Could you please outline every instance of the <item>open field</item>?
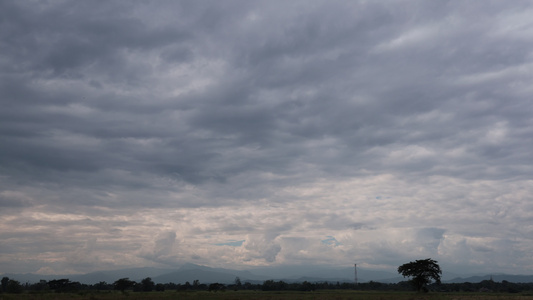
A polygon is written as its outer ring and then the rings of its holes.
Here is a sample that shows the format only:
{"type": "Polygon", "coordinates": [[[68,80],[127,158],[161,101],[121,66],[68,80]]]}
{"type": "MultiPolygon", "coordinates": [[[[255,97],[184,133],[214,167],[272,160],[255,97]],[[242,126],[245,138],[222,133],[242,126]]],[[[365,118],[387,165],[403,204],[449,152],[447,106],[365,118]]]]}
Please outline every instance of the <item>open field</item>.
{"type": "Polygon", "coordinates": [[[486,299],[491,300],[533,300],[533,293],[513,294],[483,293],[438,293],[418,294],[411,292],[370,292],[335,290],[323,290],[312,292],[296,292],[292,291],[278,292],[246,291],[206,292],[202,291],[198,292],[179,292],[173,291],[159,292],[137,293],[131,292],[123,294],[119,292],[98,292],[71,294],[67,293],[62,294],[54,293],[32,294],[27,293],[21,294],[0,294],[0,300],[64,300],[68,299],[89,300],[109,300],[113,299],[134,300],[139,300],[144,299],[148,300],[181,299],[204,299],[237,300],[257,299],[262,300],[286,300],[290,299],[313,300],[327,299],[344,300],[430,300],[482,300],[486,299]]]}

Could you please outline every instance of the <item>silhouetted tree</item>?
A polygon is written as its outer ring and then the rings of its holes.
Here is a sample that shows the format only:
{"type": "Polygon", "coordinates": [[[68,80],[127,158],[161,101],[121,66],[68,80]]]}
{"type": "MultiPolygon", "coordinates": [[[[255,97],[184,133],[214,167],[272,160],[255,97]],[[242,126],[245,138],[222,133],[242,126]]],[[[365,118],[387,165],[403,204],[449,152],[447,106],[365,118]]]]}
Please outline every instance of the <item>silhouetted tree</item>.
{"type": "Polygon", "coordinates": [[[56,279],[48,281],[48,285],[50,289],[55,291],[57,293],[68,292],[72,292],[80,288],[81,284],[78,282],[72,282],[68,279],[56,279]]]}
{"type": "Polygon", "coordinates": [[[119,290],[124,293],[124,292],[126,289],[135,285],[135,281],[128,280],[130,279],[128,278],[122,278],[120,279],[119,279],[113,283],[115,290],[119,290]]]}
{"type": "Polygon", "coordinates": [[[213,283],[209,285],[208,290],[210,292],[215,291],[213,292],[221,291],[225,291],[225,285],[223,284],[217,283],[213,283]]]}
{"type": "Polygon", "coordinates": [[[285,290],[288,288],[288,284],[282,281],[281,281],[268,280],[264,281],[261,287],[262,290],[265,291],[278,291],[285,290]]]}
{"type": "Polygon", "coordinates": [[[413,286],[418,292],[422,291],[427,292],[425,286],[435,280],[436,283],[440,283],[440,276],[442,272],[439,265],[436,261],[429,258],[428,259],[418,260],[401,265],[398,269],[398,273],[405,277],[411,277],[410,282],[413,286]]]}
{"type": "Polygon", "coordinates": [[[196,290],[198,290],[200,285],[200,281],[197,279],[193,281],[192,288],[196,290]]]}
{"type": "Polygon", "coordinates": [[[1,280],[1,288],[2,292],[6,292],[7,290],[7,286],[10,279],[8,278],[10,277],[3,277],[1,280]]]}
{"type": "Polygon", "coordinates": [[[6,290],[7,293],[11,293],[18,294],[23,292],[23,287],[20,283],[19,281],[14,280],[10,279],[7,283],[6,290]]]}
{"type": "Polygon", "coordinates": [[[111,285],[104,281],[101,281],[93,285],[93,288],[97,290],[109,290],[113,288],[111,285]]]}
{"type": "Polygon", "coordinates": [[[41,279],[40,281],[29,286],[28,285],[28,290],[33,291],[41,291],[41,292],[49,290],[48,282],[45,280],[41,279]]]}
{"type": "Polygon", "coordinates": [[[234,283],[239,289],[242,285],[242,283],[239,277],[236,277],[234,281],[234,283]]]}
{"type": "Polygon", "coordinates": [[[141,281],[142,291],[148,292],[154,290],[155,286],[155,284],[149,276],[141,281]]]}
{"type": "Polygon", "coordinates": [[[304,281],[304,282],[300,284],[300,288],[299,289],[303,291],[314,291],[315,289],[315,284],[313,284],[307,281],[304,281]]]}

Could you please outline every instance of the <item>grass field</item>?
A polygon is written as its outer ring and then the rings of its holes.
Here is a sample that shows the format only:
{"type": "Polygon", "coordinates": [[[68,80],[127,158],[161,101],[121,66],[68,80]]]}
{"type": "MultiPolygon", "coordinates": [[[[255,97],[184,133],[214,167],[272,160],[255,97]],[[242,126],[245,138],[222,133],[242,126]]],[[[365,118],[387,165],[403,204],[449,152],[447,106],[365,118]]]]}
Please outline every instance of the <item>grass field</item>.
{"type": "Polygon", "coordinates": [[[260,300],[283,300],[288,299],[315,300],[325,299],[348,300],[428,300],[481,300],[485,299],[492,300],[533,300],[533,293],[523,294],[472,293],[439,293],[417,294],[413,292],[367,292],[343,290],[322,290],[313,292],[295,292],[291,291],[279,292],[245,291],[207,292],[178,292],[174,291],[139,293],[130,292],[123,294],[119,292],[92,292],[72,294],[58,294],[54,293],[32,294],[27,293],[19,294],[0,294],[0,300],[64,300],[68,299],[87,300],[109,300],[113,299],[136,300],[147,299],[145,300],[184,299],[204,299],[237,300],[257,299],[260,300]]]}

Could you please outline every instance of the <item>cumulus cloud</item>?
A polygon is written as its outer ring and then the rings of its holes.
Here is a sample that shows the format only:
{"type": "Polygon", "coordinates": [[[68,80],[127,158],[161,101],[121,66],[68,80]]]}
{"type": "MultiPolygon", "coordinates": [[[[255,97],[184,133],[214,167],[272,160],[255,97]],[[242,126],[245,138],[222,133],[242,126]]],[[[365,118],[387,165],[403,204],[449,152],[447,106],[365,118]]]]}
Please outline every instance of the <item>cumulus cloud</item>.
{"type": "Polygon", "coordinates": [[[172,231],[168,231],[166,232],[162,232],[153,237],[153,243],[143,245],[143,247],[139,250],[140,252],[139,256],[150,261],[161,263],[177,263],[175,256],[176,256],[175,251],[176,233],[172,231]]]}
{"type": "Polygon", "coordinates": [[[244,258],[245,261],[249,261],[255,259],[264,259],[264,261],[271,263],[275,261],[277,254],[281,251],[281,246],[275,242],[275,237],[267,235],[263,235],[259,236],[255,235],[248,235],[247,238],[243,244],[244,249],[246,250],[244,258]]]}

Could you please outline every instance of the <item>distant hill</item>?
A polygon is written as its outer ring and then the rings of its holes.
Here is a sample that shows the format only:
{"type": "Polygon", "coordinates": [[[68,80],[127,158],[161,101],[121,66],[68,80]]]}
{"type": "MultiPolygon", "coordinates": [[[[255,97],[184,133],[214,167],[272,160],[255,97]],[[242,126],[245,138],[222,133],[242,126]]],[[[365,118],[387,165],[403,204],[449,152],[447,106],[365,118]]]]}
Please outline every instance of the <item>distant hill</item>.
{"type": "Polygon", "coordinates": [[[114,270],[93,272],[85,274],[53,275],[44,275],[28,273],[24,274],[3,274],[2,277],[5,276],[23,283],[29,282],[30,283],[35,283],[41,280],[68,279],[72,281],[75,281],[86,284],[94,284],[103,281],[111,283],[121,278],[129,278],[130,280],[139,281],[147,277],[154,277],[174,271],[172,269],[150,268],[147,267],[143,268],[133,268],[114,270]]]}
{"type": "Polygon", "coordinates": [[[182,283],[188,282],[192,284],[194,280],[198,280],[202,283],[222,283],[226,284],[233,283],[237,275],[229,273],[225,273],[207,270],[195,269],[191,269],[187,270],[182,270],[176,271],[158,276],[152,278],[155,283],[182,283]]]}
{"type": "Polygon", "coordinates": [[[526,283],[533,282],[533,275],[516,275],[500,274],[495,275],[473,276],[464,278],[460,277],[449,280],[443,283],[461,283],[468,282],[475,283],[480,282],[484,280],[489,280],[491,279],[496,282],[506,281],[516,283],[526,283]]]}
{"type": "MultiPolygon", "coordinates": [[[[315,281],[329,281],[333,282],[337,281],[342,282],[354,282],[354,267],[335,268],[331,268],[319,266],[279,266],[277,267],[264,267],[251,270],[252,272],[270,277],[269,279],[282,279],[293,282],[294,281],[298,281],[302,278],[307,278],[307,282],[309,278],[317,279],[315,281]]],[[[401,281],[401,277],[398,277],[398,274],[384,271],[369,270],[358,268],[358,281],[361,282],[375,281],[384,282],[396,282],[401,281]]]]}
{"type": "MultiPolygon", "coordinates": [[[[233,283],[237,276],[243,282],[261,283],[266,280],[282,280],[288,282],[301,282],[305,281],[314,282],[354,282],[354,268],[330,268],[318,266],[292,266],[262,267],[249,270],[236,270],[210,267],[192,264],[186,264],[180,267],[172,269],[156,268],[134,268],[106,271],[91,272],[86,274],[65,275],[11,274],[1,274],[22,283],[33,283],[45,280],[61,279],[65,278],[87,284],[93,284],[103,281],[111,283],[121,278],[128,278],[137,282],[149,276],[156,283],[184,283],[188,281],[192,284],[194,280],[198,280],[202,283],[233,283]]],[[[390,272],[358,269],[358,281],[362,283],[372,281],[387,283],[396,283],[407,279],[390,272]]],[[[444,274],[443,283],[457,283],[470,282],[475,283],[490,279],[491,275],[474,276],[463,278],[458,276],[454,278],[449,276],[453,274],[444,274]]],[[[504,280],[515,283],[526,282],[533,282],[533,275],[514,275],[498,274],[492,276],[493,280],[499,282],[504,280]]]]}
{"type": "Polygon", "coordinates": [[[234,277],[232,279],[232,283],[237,276],[243,281],[262,281],[272,279],[271,277],[263,275],[259,275],[248,270],[239,270],[220,268],[212,268],[205,266],[198,265],[192,264],[186,264],[178,269],[180,270],[201,270],[222,273],[226,273],[234,277]]]}
{"type": "Polygon", "coordinates": [[[139,281],[147,277],[154,277],[174,271],[171,269],[149,268],[133,268],[116,270],[108,271],[99,271],[71,277],[71,281],[78,281],[84,283],[96,283],[104,281],[111,283],[121,278],[129,278],[130,280],[139,281]]]}

